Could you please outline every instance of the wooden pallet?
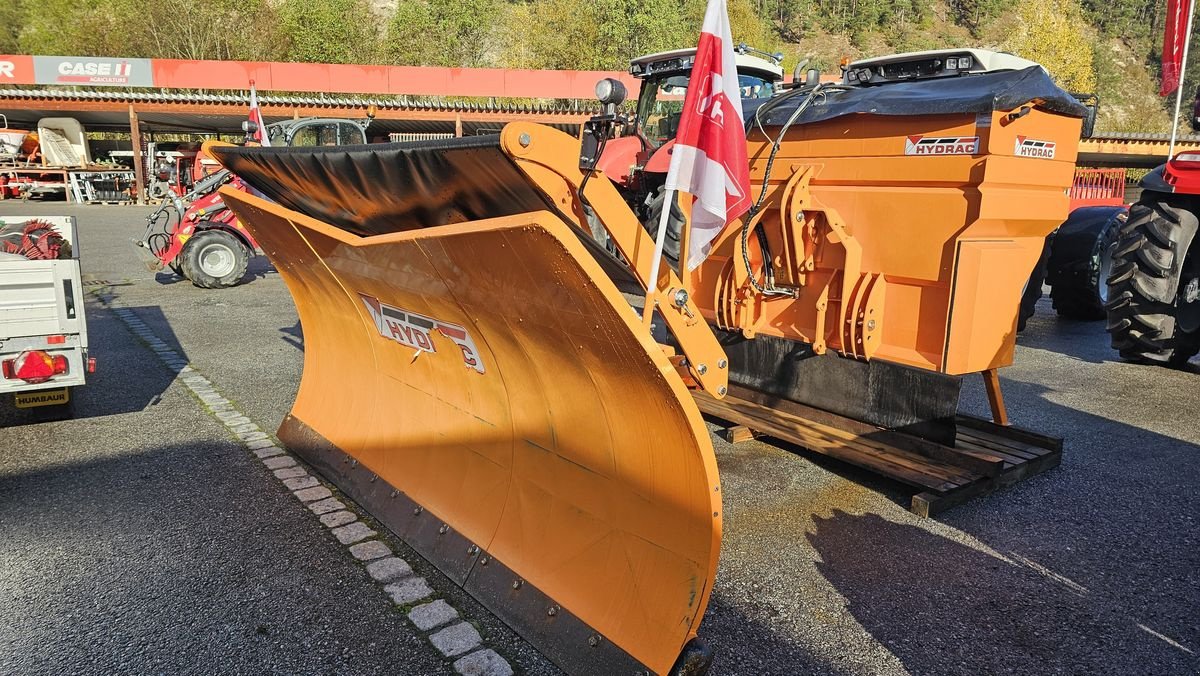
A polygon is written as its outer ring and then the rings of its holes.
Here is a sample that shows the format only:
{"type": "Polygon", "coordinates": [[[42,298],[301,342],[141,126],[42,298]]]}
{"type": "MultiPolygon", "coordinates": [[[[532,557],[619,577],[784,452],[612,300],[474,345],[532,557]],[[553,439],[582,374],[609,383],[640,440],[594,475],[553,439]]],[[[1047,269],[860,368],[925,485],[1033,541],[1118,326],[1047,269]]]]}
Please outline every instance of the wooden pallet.
{"type": "MultiPolygon", "coordinates": [[[[720,401],[700,391],[694,394],[702,413],[756,433],[780,439],[874,472],[918,489],[911,502],[911,512],[928,517],[978,496],[1000,489],[1057,466],[1061,460],[1062,440],[960,414],[957,418],[957,436],[953,447],[900,432],[885,429],[733,385],[727,397],[720,401]]],[[[748,438],[744,431],[737,438],[748,438]]]]}

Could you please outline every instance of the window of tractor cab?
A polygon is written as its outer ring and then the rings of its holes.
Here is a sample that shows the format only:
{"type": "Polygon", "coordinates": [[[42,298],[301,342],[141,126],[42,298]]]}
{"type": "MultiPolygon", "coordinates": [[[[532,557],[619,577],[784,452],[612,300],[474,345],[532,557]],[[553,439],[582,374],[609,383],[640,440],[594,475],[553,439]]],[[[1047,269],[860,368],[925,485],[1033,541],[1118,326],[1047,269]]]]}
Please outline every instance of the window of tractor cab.
{"type": "MultiPolygon", "coordinates": [[[[638,132],[653,148],[657,148],[676,136],[689,79],[687,74],[654,76],[644,81],[645,95],[640,97],[637,114],[638,132]]],[[[768,98],[776,92],[775,81],[748,74],[739,74],[739,86],[742,99],[768,98]]]]}
{"type": "Polygon", "coordinates": [[[289,145],[296,147],[333,146],[365,144],[365,140],[362,130],[356,125],[349,123],[330,122],[324,123],[304,125],[294,131],[289,145]]]}

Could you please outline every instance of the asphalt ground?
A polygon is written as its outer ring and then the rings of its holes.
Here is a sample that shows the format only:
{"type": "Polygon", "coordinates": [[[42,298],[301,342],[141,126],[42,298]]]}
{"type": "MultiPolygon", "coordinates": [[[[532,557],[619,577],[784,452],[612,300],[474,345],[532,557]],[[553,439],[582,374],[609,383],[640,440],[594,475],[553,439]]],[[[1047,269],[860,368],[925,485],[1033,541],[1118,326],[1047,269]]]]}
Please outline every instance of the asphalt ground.
{"type": "MultiPolygon", "coordinates": [[[[1100,324],[1059,321],[1045,299],[1019,342],[1016,365],[1001,372],[1010,415],[1018,425],[1067,439],[1061,468],[927,520],[906,512],[910,490],[799,449],[753,441],[731,446],[714,436],[726,499],[722,559],[702,634],[717,651],[712,674],[1095,674],[1200,674],[1200,501],[1195,487],[1200,471],[1200,374],[1117,363],[1100,324]]],[[[98,372],[75,396],[76,419],[49,423],[0,403],[0,674],[149,673],[429,674],[454,672],[322,525],[201,407],[192,395],[110,311],[93,298],[86,309],[98,372]]],[[[79,218],[84,277],[116,307],[131,308],[264,430],[276,427],[290,407],[302,365],[302,336],[287,290],[263,259],[252,262],[248,284],[211,292],[143,267],[128,241],[141,233],[143,208],[0,203],[0,214],[73,214],[79,218]]],[[[524,674],[555,673],[537,653],[394,538],[388,542],[479,628],[485,642],[524,674]]],[[[981,384],[965,383],[963,409],[986,413],[981,384]]]]}

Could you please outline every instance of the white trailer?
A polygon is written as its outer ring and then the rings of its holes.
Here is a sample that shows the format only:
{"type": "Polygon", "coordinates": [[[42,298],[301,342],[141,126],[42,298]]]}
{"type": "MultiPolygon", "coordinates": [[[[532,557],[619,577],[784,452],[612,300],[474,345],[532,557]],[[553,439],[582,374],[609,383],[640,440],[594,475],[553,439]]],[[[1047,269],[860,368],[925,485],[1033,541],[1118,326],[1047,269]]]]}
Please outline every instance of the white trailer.
{"type": "Polygon", "coordinates": [[[7,217],[0,220],[0,401],[12,394],[16,407],[66,406],[70,401],[70,389],[85,383],[87,373],[94,371],[94,360],[88,357],[88,345],[75,218],[71,217],[7,217]],[[37,254],[3,253],[4,249],[31,242],[26,230],[35,221],[51,227],[66,241],[51,260],[37,254]]]}

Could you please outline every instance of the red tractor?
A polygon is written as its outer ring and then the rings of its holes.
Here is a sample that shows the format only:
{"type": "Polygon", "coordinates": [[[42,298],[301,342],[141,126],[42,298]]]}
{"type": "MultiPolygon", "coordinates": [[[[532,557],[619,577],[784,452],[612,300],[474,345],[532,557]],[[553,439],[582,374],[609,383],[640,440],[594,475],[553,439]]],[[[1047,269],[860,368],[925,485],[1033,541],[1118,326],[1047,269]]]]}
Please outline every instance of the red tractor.
{"type": "MultiPolygon", "coordinates": [[[[180,195],[173,191],[165,197],[157,210],[147,217],[147,227],[142,239],[134,242],[140,249],[149,252],[149,265],[153,271],[166,267],[201,288],[223,288],[239,284],[258,245],[225,204],[217,189],[227,184],[236,189],[245,190],[242,181],[224,168],[195,180],[190,192],[180,195]]],[[[357,145],[366,143],[366,130],[372,118],[371,114],[364,120],[312,118],[274,123],[265,128],[273,146],[357,145]]],[[[202,152],[194,163],[195,167],[207,167],[206,157],[202,152]]]]}
{"type": "Polygon", "coordinates": [[[1131,207],[1128,219],[1118,230],[1111,253],[1111,271],[1108,276],[1107,327],[1114,348],[1127,360],[1183,367],[1200,349],[1200,246],[1195,245],[1200,209],[1200,152],[1183,152],[1148,174],[1141,182],[1143,191],[1139,200],[1131,207]]]}

